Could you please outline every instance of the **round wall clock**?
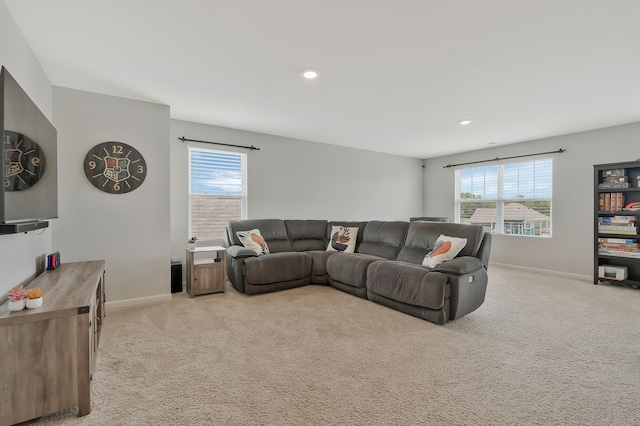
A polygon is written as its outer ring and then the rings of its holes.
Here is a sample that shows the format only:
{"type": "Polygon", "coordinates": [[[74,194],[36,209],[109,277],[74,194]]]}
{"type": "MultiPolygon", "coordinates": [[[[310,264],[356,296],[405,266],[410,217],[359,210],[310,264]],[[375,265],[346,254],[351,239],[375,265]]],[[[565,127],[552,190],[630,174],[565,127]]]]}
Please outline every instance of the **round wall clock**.
{"type": "Polygon", "coordinates": [[[146,163],[142,155],[136,149],[129,145],[121,142],[109,141],[94,146],[86,155],[84,161],[84,168],[85,174],[89,181],[97,188],[105,192],[115,194],[120,194],[127,193],[136,189],[142,184],[146,176],[147,170],[146,163]]]}
{"type": "Polygon", "coordinates": [[[6,190],[11,191],[25,190],[37,183],[44,174],[46,166],[44,153],[38,144],[25,135],[11,131],[4,131],[4,186],[6,190]]]}

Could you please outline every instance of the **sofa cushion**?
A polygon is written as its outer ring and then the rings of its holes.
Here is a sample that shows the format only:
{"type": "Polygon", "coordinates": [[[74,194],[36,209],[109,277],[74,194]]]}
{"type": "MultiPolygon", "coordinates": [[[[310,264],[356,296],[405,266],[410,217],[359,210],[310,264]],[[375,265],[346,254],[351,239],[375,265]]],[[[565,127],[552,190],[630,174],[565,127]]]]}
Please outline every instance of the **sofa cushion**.
{"type": "Polygon", "coordinates": [[[356,244],[355,251],[357,252],[360,244],[362,241],[364,232],[367,222],[347,221],[328,221],[325,232],[325,240],[323,248],[325,250],[330,240],[332,235],[333,226],[354,227],[358,227],[358,234],[356,240],[356,244]]]}
{"type": "Polygon", "coordinates": [[[312,258],[305,253],[297,252],[282,252],[256,257],[247,258],[244,263],[246,279],[248,283],[255,285],[260,285],[291,281],[308,278],[311,276],[312,264],[312,258]]]}
{"type": "Polygon", "coordinates": [[[374,262],[387,259],[376,256],[354,253],[336,253],[327,260],[327,272],[331,280],[338,281],[353,287],[364,288],[366,284],[367,274],[367,268],[374,262]]]}
{"type": "Polygon", "coordinates": [[[259,229],[254,229],[247,231],[240,231],[236,232],[239,239],[243,246],[254,251],[257,255],[268,254],[270,253],[268,246],[266,242],[262,236],[259,229]]]}
{"type": "Polygon", "coordinates": [[[450,295],[450,289],[447,283],[447,275],[416,265],[400,262],[388,261],[386,262],[375,262],[370,265],[367,272],[367,291],[380,295],[392,300],[416,306],[432,309],[442,309],[445,305],[445,301],[450,295]]]}
{"type": "Polygon", "coordinates": [[[451,260],[467,245],[467,238],[459,238],[440,235],[436,241],[434,247],[425,257],[422,262],[422,265],[428,267],[433,268],[446,261],[451,260]]]}
{"type": "Polygon", "coordinates": [[[397,221],[393,222],[371,221],[366,224],[362,242],[356,252],[381,257],[386,259],[395,260],[405,241],[409,224],[408,222],[397,221]]]}
{"type": "Polygon", "coordinates": [[[355,227],[333,226],[331,232],[331,237],[326,249],[328,251],[334,251],[348,253],[354,253],[357,239],[359,227],[355,227]]]}
{"type": "Polygon", "coordinates": [[[405,243],[398,255],[397,260],[420,265],[424,259],[425,255],[433,249],[438,238],[441,234],[467,239],[467,244],[457,256],[475,256],[482,241],[484,234],[484,228],[480,225],[474,225],[451,223],[419,222],[411,222],[409,226],[405,243]]]}
{"type": "Polygon", "coordinates": [[[286,220],[284,221],[293,252],[294,251],[324,250],[326,246],[326,234],[325,236],[327,221],[325,220],[286,220]]]}
{"type": "Polygon", "coordinates": [[[230,239],[229,245],[242,245],[236,233],[239,231],[248,231],[254,229],[259,229],[268,246],[271,253],[288,252],[292,250],[285,225],[283,220],[277,219],[260,219],[256,220],[230,221],[227,226],[226,238],[230,239]]]}

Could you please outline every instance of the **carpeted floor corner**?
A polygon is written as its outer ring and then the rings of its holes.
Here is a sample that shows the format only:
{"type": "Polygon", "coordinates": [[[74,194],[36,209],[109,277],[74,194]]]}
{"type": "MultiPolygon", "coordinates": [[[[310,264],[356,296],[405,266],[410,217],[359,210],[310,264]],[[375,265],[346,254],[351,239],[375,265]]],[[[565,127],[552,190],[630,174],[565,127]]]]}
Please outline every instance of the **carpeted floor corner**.
{"type": "Polygon", "coordinates": [[[491,267],[486,303],[473,313],[444,327],[432,324],[328,287],[312,286],[257,296],[245,296],[228,287],[228,293],[190,298],[183,294],[174,296],[170,302],[107,312],[92,387],[92,413],[79,419],[74,409],[26,423],[41,425],[508,425],[631,425],[640,423],[640,291],[607,285],[595,286],[586,281],[491,267]]]}

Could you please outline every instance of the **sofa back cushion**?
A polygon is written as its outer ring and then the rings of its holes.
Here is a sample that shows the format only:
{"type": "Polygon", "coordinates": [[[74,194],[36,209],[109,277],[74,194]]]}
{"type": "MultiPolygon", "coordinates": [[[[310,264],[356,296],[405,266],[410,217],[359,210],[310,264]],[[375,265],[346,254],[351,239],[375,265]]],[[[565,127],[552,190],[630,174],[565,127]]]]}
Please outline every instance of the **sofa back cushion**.
{"type": "Polygon", "coordinates": [[[356,250],[356,252],[381,257],[392,260],[396,259],[405,241],[409,224],[408,222],[400,221],[385,222],[383,221],[369,221],[365,228],[362,242],[356,250]]]}
{"type": "Polygon", "coordinates": [[[459,238],[467,238],[467,245],[461,250],[458,256],[476,256],[484,234],[484,228],[480,225],[476,225],[452,223],[418,222],[412,222],[409,226],[405,242],[403,247],[398,256],[397,260],[417,264],[421,264],[426,254],[433,249],[436,241],[440,235],[459,238]]]}
{"type": "Polygon", "coordinates": [[[286,220],[284,221],[293,252],[295,251],[325,250],[326,246],[325,242],[327,222],[326,220],[286,220]]]}
{"type": "Polygon", "coordinates": [[[260,231],[261,235],[266,242],[270,252],[274,253],[292,251],[292,247],[287,235],[287,231],[283,220],[277,219],[259,219],[255,220],[230,221],[227,226],[227,238],[232,245],[242,245],[236,233],[239,231],[247,231],[257,229],[260,231]]]}

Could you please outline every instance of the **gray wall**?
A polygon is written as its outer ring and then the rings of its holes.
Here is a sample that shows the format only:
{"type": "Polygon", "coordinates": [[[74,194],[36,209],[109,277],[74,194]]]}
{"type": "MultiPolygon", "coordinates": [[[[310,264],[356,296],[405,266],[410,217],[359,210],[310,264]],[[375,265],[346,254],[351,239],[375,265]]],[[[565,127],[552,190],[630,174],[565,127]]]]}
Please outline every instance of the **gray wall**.
{"type": "MultiPolygon", "coordinates": [[[[52,102],[51,85],[47,77],[8,11],[4,3],[0,1],[0,65],[4,65],[45,115],[48,119],[52,121],[52,102]]],[[[11,287],[30,281],[36,274],[36,259],[51,252],[52,233],[50,228],[43,231],[31,232],[24,234],[0,235],[0,301],[11,287]]],[[[52,220],[50,226],[55,226],[56,220],[52,220]]]]}
{"type": "Polygon", "coordinates": [[[54,122],[58,129],[59,205],[60,216],[53,231],[53,246],[60,251],[64,262],[104,259],[106,263],[106,298],[108,302],[166,296],[170,291],[169,154],[169,106],[160,105],[58,87],[54,87],[54,122]],[[97,144],[109,141],[120,141],[133,146],[144,156],[148,169],[145,181],[138,189],[125,194],[110,194],[99,190],[90,183],[84,174],[83,163],[86,153],[97,144]]]}
{"type": "Polygon", "coordinates": [[[593,271],[593,164],[633,161],[640,157],[640,123],[624,125],[526,142],[483,150],[425,160],[425,200],[424,209],[426,215],[454,217],[454,168],[443,168],[443,165],[472,161],[550,151],[565,148],[567,152],[553,155],[553,200],[552,209],[553,219],[552,238],[535,238],[516,236],[496,235],[493,240],[491,262],[591,278],[593,271]]]}
{"type": "MultiPolygon", "coordinates": [[[[184,265],[184,251],[188,237],[188,143],[178,142],[178,137],[242,145],[252,145],[259,147],[260,151],[234,150],[248,153],[248,215],[249,219],[260,218],[360,220],[405,220],[422,214],[423,193],[421,161],[417,159],[244,131],[175,120],[171,120],[171,221],[172,257],[181,258],[184,265]]],[[[215,149],[226,149],[217,145],[195,144],[199,146],[215,149]]]]}

